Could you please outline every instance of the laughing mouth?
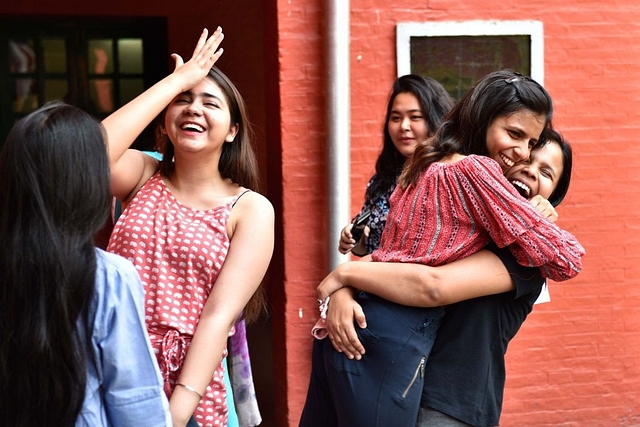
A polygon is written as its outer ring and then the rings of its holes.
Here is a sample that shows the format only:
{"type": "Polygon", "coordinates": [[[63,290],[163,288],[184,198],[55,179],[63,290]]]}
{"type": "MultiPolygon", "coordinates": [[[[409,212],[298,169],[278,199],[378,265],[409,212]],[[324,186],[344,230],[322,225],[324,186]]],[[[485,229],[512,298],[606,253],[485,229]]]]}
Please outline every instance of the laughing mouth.
{"type": "Polygon", "coordinates": [[[520,181],[516,180],[511,180],[510,182],[515,188],[523,197],[528,199],[531,193],[531,191],[530,187],[520,181]]]}
{"type": "Polygon", "coordinates": [[[197,132],[199,133],[204,132],[204,128],[199,125],[192,123],[187,123],[183,125],[182,124],[181,129],[187,131],[197,132]]]}

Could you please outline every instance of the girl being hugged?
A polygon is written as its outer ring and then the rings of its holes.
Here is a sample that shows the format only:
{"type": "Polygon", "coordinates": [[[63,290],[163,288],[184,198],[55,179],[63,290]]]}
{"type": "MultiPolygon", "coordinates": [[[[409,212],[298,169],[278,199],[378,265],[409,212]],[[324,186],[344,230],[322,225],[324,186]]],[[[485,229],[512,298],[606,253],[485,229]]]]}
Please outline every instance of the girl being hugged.
{"type": "Polygon", "coordinates": [[[204,29],[190,60],[184,64],[179,55],[173,55],[177,65],[174,72],[104,120],[104,125],[108,133],[112,191],[123,203],[124,211],[114,228],[108,250],[130,259],[138,269],[145,289],[145,318],[148,332],[162,372],[175,426],[184,426],[193,414],[199,425],[227,425],[226,392],[223,379],[227,337],[233,333],[233,325],[243,311],[249,320],[262,306],[257,291],[270,262],[274,241],[274,213],[271,203],[257,191],[259,179],[251,131],[243,99],[231,81],[213,65],[223,52],[218,47],[224,37],[219,27],[210,38],[204,29]],[[138,151],[128,148],[139,134],[159,113],[161,121],[157,130],[158,144],[164,160],[160,162],[138,151]]]}

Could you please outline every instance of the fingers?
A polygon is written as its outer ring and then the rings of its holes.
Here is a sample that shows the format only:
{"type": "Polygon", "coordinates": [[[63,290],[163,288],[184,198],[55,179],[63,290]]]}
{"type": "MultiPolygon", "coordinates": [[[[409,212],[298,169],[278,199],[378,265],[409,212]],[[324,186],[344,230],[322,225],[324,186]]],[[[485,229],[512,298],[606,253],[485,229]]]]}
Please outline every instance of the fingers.
{"type": "MultiPolygon", "coordinates": [[[[365,353],[365,349],[358,337],[352,318],[345,318],[337,322],[328,322],[327,327],[329,337],[335,349],[339,352],[343,353],[350,359],[360,360],[365,353]]],[[[366,321],[361,308],[358,304],[355,304],[353,314],[357,322],[360,327],[366,327],[366,321]]]]}
{"type": "Polygon", "coordinates": [[[342,329],[335,333],[329,333],[329,337],[336,351],[340,352],[350,359],[360,360],[364,354],[365,350],[358,338],[354,327],[351,324],[351,327],[347,329],[342,329]]]}
{"type": "Polygon", "coordinates": [[[223,49],[218,47],[224,38],[224,35],[220,26],[218,26],[212,35],[207,38],[208,34],[208,30],[205,28],[202,33],[193,52],[191,60],[208,70],[213,66],[223,53],[223,49]]]}
{"type": "Polygon", "coordinates": [[[204,59],[209,63],[211,67],[223,53],[223,49],[218,47],[223,40],[224,36],[221,27],[217,27],[216,31],[211,35],[202,48],[201,52],[204,59]]]}
{"type": "Polygon", "coordinates": [[[204,28],[197,43],[192,56],[196,56],[200,51],[205,44],[207,40],[208,33],[208,29],[204,28]]]}
{"type": "Polygon", "coordinates": [[[367,327],[366,318],[366,317],[362,308],[358,303],[354,308],[354,319],[358,325],[359,327],[363,329],[367,327]]]}
{"type": "Polygon", "coordinates": [[[181,56],[175,53],[171,55],[171,58],[174,60],[175,64],[174,72],[184,64],[184,62],[181,56]]]}
{"type": "Polygon", "coordinates": [[[354,247],[356,242],[352,238],[350,231],[353,224],[349,224],[343,228],[341,233],[340,238],[338,249],[341,254],[346,254],[354,247]]]}
{"type": "Polygon", "coordinates": [[[554,222],[558,219],[558,215],[555,209],[551,203],[546,199],[540,195],[536,195],[530,200],[530,204],[545,218],[552,222],[554,222]]]}

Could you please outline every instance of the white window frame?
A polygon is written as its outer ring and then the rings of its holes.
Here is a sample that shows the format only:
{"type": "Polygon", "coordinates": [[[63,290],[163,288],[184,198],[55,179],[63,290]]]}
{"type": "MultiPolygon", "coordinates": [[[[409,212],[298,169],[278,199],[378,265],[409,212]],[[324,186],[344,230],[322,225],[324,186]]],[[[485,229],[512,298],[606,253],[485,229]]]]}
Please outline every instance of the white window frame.
{"type": "Polygon", "coordinates": [[[544,86],[544,35],[542,22],[530,20],[516,21],[482,20],[473,20],[469,21],[411,22],[397,24],[396,40],[397,58],[397,68],[398,76],[406,75],[411,73],[411,65],[410,42],[411,37],[458,36],[494,36],[517,35],[529,35],[531,43],[530,57],[531,71],[531,77],[544,86]]]}

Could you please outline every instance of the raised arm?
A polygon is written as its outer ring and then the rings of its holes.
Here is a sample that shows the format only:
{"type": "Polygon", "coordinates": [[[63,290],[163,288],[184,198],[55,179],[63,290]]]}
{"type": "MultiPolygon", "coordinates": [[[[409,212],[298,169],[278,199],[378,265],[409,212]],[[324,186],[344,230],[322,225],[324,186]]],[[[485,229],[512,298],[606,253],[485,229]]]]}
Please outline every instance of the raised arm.
{"type": "Polygon", "coordinates": [[[135,190],[151,176],[157,168],[157,161],[136,150],[129,150],[130,146],[145,128],[150,123],[158,116],[174,97],[189,89],[204,79],[211,68],[224,51],[218,48],[224,37],[220,27],[208,38],[208,31],[204,29],[198,41],[190,60],[186,64],[178,54],[171,55],[175,61],[175,68],[174,72],[104,119],[103,123],[107,136],[111,173],[112,194],[124,202],[130,195],[135,190]]]}

